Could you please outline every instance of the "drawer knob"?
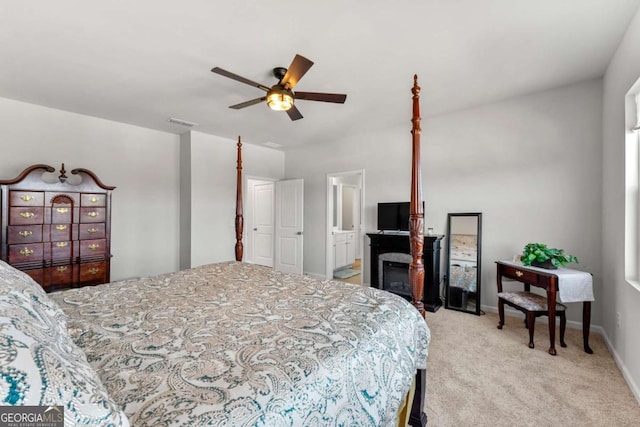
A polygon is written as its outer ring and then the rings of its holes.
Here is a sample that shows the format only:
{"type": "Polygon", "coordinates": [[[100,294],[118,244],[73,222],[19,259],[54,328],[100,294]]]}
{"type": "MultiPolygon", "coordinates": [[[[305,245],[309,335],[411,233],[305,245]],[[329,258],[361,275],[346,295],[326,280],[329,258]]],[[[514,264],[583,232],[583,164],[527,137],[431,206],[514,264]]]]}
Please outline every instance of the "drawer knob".
{"type": "Polygon", "coordinates": [[[58,208],[56,209],[58,213],[65,214],[63,213],[68,213],[68,208],[58,208]]]}
{"type": "Polygon", "coordinates": [[[66,247],[68,246],[68,242],[58,242],[57,241],[56,246],[60,248],[66,247]]]}
{"type": "Polygon", "coordinates": [[[20,231],[18,234],[23,237],[28,237],[34,234],[32,233],[34,232],[26,230],[24,231],[20,231]]]}
{"type": "Polygon", "coordinates": [[[55,228],[60,231],[62,231],[67,229],[67,225],[56,225],[56,227],[55,228]]]}
{"type": "Polygon", "coordinates": [[[96,197],[92,197],[88,200],[92,203],[96,203],[100,200],[96,197]]]}
{"type": "Polygon", "coordinates": [[[97,212],[93,211],[86,214],[89,215],[87,216],[94,218],[98,216],[100,214],[97,212]]]}
{"type": "Polygon", "coordinates": [[[20,196],[20,199],[24,201],[24,202],[28,202],[34,199],[34,197],[30,195],[22,195],[24,196],[20,196]]]}
{"type": "Polygon", "coordinates": [[[89,228],[87,231],[88,233],[93,234],[99,231],[97,230],[99,229],[93,228],[89,228]]]}
{"type": "Polygon", "coordinates": [[[58,272],[63,272],[67,271],[68,267],[66,266],[60,266],[56,268],[58,272]]]}
{"type": "Polygon", "coordinates": [[[519,277],[521,277],[525,274],[522,271],[516,270],[515,274],[519,277]]]}
{"type": "Polygon", "coordinates": [[[88,245],[88,248],[92,250],[95,250],[99,248],[101,246],[98,244],[92,244],[88,245]]]}
{"type": "Polygon", "coordinates": [[[25,249],[20,250],[20,254],[24,256],[29,256],[34,253],[34,250],[31,250],[27,248],[23,248],[25,249]]]}
{"type": "Polygon", "coordinates": [[[92,268],[88,270],[89,274],[94,275],[95,275],[101,270],[98,268],[94,268],[96,267],[92,268]]]}
{"type": "Polygon", "coordinates": [[[22,217],[27,219],[35,217],[35,214],[31,212],[23,212],[19,214],[22,216],[22,217]]]}

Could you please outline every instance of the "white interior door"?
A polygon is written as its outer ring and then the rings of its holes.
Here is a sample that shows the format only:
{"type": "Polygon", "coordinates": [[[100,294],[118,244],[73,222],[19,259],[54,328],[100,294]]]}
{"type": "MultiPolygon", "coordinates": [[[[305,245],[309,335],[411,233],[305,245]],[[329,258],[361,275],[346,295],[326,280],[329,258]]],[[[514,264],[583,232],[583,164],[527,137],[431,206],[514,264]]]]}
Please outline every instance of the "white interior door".
{"type": "Polygon", "coordinates": [[[286,273],[303,274],[303,179],[290,180],[277,181],[275,186],[276,198],[276,217],[275,221],[276,227],[276,234],[275,269],[286,273]]]}
{"type": "Polygon", "coordinates": [[[274,214],[274,203],[275,189],[274,182],[253,180],[248,180],[251,198],[251,218],[249,234],[250,250],[250,260],[254,263],[270,267],[274,267],[274,231],[275,227],[274,214]]]}

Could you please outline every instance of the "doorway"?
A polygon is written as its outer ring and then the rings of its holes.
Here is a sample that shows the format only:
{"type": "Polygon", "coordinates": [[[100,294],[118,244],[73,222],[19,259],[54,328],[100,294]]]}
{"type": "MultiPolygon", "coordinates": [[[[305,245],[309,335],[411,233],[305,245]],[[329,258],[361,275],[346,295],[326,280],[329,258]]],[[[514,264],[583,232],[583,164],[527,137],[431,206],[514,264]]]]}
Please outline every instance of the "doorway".
{"type": "Polygon", "coordinates": [[[357,284],[363,284],[363,270],[364,222],[364,170],[351,171],[327,174],[327,185],[326,198],[327,212],[326,235],[326,266],[325,277],[332,279],[357,284]]]}
{"type": "Polygon", "coordinates": [[[275,181],[248,178],[247,181],[247,219],[246,223],[247,227],[246,239],[247,247],[246,255],[249,262],[270,267],[274,266],[275,200],[275,181]]]}
{"type": "Polygon", "coordinates": [[[278,271],[297,274],[303,274],[303,187],[304,183],[302,179],[276,181],[256,178],[247,178],[246,185],[247,190],[246,205],[245,239],[246,247],[246,261],[274,268],[278,271]]]}

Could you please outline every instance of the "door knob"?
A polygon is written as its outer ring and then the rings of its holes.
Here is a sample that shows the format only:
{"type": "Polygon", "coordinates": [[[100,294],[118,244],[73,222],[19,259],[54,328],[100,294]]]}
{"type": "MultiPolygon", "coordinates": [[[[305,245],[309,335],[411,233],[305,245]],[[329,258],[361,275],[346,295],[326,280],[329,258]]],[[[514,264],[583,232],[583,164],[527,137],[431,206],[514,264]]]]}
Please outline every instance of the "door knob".
{"type": "Polygon", "coordinates": [[[258,229],[257,228],[253,228],[253,231],[257,231],[258,229]]]}
{"type": "Polygon", "coordinates": [[[295,234],[299,235],[302,235],[303,233],[304,232],[300,231],[295,234]]]}

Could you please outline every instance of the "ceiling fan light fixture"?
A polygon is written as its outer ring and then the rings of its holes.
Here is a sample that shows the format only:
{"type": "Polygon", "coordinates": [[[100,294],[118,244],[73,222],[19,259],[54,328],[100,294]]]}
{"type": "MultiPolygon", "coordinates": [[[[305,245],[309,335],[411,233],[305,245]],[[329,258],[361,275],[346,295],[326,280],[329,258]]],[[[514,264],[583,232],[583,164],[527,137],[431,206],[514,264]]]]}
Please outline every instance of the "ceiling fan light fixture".
{"type": "Polygon", "coordinates": [[[281,88],[277,87],[273,87],[267,94],[266,100],[269,107],[274,110],[279,111],[287,111],[293,107],[294,100],[292,92],[288,90],[281,88]]]}

